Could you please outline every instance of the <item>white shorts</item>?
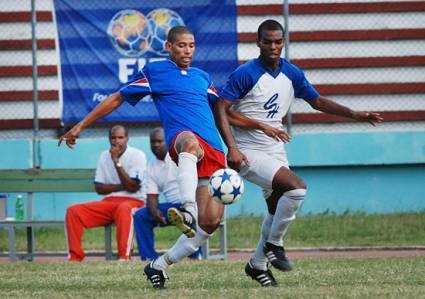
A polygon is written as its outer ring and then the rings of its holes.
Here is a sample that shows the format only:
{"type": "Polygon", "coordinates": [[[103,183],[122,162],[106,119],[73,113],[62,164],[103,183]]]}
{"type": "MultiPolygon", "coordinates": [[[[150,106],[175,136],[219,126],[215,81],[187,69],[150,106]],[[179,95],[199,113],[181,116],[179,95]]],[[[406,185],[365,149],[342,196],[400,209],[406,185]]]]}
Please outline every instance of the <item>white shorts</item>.
{"type": "Polygon", "coordinates": [[[281,148],[272,152],[267,152],[258,150],[244,149],[239,150],[247,157],[250,164],[248,167],[244,164],[241,166],[240,175],[249,181],[259,186],[263,189],[264,198],[268,198],[272,192],[272,185],[273,179],[275,175],[281,167],[289,168],[289,164],[287,158],[286,153],[283,148],[281,148]]]}

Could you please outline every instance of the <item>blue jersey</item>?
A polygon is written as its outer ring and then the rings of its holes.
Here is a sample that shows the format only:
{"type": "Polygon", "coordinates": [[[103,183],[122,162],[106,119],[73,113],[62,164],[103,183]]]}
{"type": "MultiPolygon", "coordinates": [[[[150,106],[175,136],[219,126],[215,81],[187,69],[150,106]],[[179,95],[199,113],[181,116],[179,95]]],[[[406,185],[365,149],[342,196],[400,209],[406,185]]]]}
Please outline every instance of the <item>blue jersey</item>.
{"type": "MultiPolygon", "coordinates": [[[[273,127],[283,129],[282,119],[286,114],[291,104],[295,98],[299,98],[309,101],[320,95],[306,78],[304,74],[300,69],[283,59],[280,59],[280,68],[275,72],[265,67],[259,58],[251,60],[237,68],[230,76],[225,86],[220,95],[224,98],[235,102],[232,108],[248,117],[263,122],[273,127]]],[[[268,149],[273,147],[273,145],[280,146],[274,139],[267,136],[260,130],[252,129],[244,129],[233,127],[236,141],[241,148],[263,149],[268,149]]]]}
{"type": "Polygon", "coordinates": [[[215,124],[212,107],[218,98],[218,95],[208,74],[200,69],[192,67],[185,69],[179,68],[175,63],[170,60],[150,62],[140,71],[119,91],[124,100],[134,105],[145,96],[149,95],[152,97],[159,114],[164,130],[166,140],[167,148],[169,148],[173,139],[177,133],[184,130],[188,130],[193,132],[199,136],[215,149],[223,151],[221,139],[215,124]]]}

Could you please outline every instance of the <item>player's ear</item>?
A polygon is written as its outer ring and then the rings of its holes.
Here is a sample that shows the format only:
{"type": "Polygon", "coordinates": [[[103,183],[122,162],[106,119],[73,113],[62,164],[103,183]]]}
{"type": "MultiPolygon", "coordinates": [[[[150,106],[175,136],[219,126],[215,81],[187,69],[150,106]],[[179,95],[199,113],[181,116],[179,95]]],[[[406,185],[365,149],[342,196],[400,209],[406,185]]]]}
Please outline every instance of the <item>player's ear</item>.
{"type": "Polygon", "coordinates": [[[172,45],[171,42],[167,41],[166,40],[165,46],[167,51],[170,53],[172,45]]]}

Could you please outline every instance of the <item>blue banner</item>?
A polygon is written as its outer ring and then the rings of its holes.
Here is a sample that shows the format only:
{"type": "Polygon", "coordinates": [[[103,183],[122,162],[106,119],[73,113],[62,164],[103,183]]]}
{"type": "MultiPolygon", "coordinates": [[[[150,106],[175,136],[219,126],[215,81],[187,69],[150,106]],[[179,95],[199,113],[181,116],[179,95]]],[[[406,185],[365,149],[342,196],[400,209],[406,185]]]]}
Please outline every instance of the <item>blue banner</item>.
{"type": "MultiPolygon", "coordinates": [[[[236,6],[235,0],[212,0],[208,1],[170,0],[143,1],[125,0],[80,1],[68,0],[54,0],[59,39],[63,106],[62,121],[66,123],[79,121],[97,105],[115,91],[150,60],[166,59],[168,55],[164,47],[167,33],[170,28],[179,25],[187,25],[195,33],[196,50],[192,65],[209,72],[218,90],[223,86],[229,74],[238,66],[237,45],[236,6]]],[[[126,103],[101,121],[149,122],[160,120],[151,98],[145,98],[134,107],[126,103]]]]}

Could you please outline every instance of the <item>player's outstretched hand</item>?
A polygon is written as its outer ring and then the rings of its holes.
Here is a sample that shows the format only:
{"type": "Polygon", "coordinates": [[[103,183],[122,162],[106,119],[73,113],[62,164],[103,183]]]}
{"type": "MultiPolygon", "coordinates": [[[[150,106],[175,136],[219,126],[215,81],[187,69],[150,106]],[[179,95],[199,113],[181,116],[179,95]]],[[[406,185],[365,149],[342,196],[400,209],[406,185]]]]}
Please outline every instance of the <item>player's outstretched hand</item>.
{"type": "Polygon", "coordinates": [[[261,130],[268,136],[278,141],[282,141],[286,143],[289,143],[291,138],[289,134],[283,130],[276,128],[270,126],[265,124],[262,124],[261,126],[261,130]]]}
{"type": "Polygon", "coordinates": [[[380,123],[384,120],[379,113],[373,112],[361,111],[357,111],[359,112],[354,112],[353,117],[355,120],[360,121],[364,121],[369,123],[374,126],[375,126],[376,123],[380,123]]]}
{"type": "Polygon", "coordinates": [[[76,143],[76,139],[77,139],[81,131],[81,130],[78,126],[74,126],[73,128],[59,138],[58,145],[59,146],[61,145],[62,141],[65,141],[67,146],[72,149],[76,143]]]}
{"type": "Polygon", "coordinates": [[[249,163],[248,158],[235,147],[231,147],[228,149],[227,158],[227,163],[229,167],[236,170],[236,171],[240,171],[241,164],[243,163],[247,165],[249,165],[249,163]]]}

